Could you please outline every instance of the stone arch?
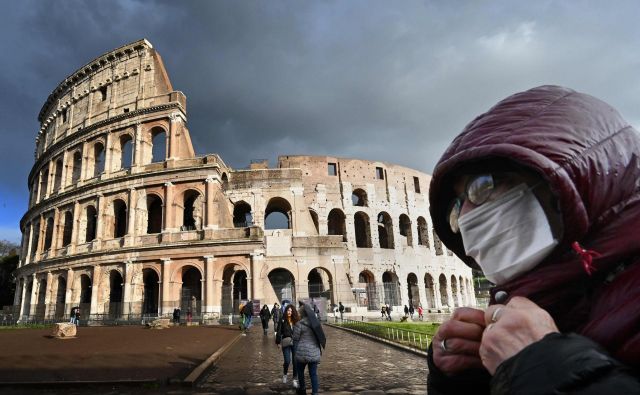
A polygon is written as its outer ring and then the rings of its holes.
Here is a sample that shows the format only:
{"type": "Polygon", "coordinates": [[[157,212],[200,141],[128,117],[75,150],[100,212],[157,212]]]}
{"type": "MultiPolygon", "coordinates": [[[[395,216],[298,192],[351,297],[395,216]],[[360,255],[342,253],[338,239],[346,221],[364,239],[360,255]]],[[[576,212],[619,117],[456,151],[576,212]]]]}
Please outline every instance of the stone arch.
{"type": "Polygon", "coordinates": [[[222,275],[223,284],[222,285],[222,293],[221,304],[222,314],[238,314],[238,311],[240,300],[246,300],[248,297],[248,277],[247,275],[248,271],[241,265],[233,263],[229,263],[224,267],[222,275]]]}
{"type": "Polygon", "coordinates": [[[427,247],[427,248],[431,247],[429,245],[428,226],[427,222],[424,217],[420,216],[417,219],[417,227],[418,241],[418,245],[422,245],[427,247]]]}
{"type": "Polygon", "coordinates": [[[393,225],[392,220],[389,214],[383,211],[378,214],[377,219],[378,227],[379,244],[380,248],[387,249],[394,249],[394,240],[393,225]]]}
{"type": "Polygon", "coordinates": [[[202,273],[199,267],[192,265],[184,265],[181,269],[181,279],[182,281],[180,293],[180,304],[182,312],[187,312],[191,311],[193,317],[200,317],[200,312],[202,296],[202,280],[203,278],[202,273]]]}
{"type": "Polygon", "coordinates": [[[309,212],[310,215],[316,231],[316,235],[318,235],[320,234],[319,223],[319,218],[317,213],[314,209],[310,208],[309,209],[308,208],[309,212]]]}
{"type": "Polygon", "coordinates": [[[40,319],[44,319],[46,311],[46,299],[47,279],[41,279],[38,281],[37,298],[37,304],[35,310],[35,316],[40,319]]]}
{"type": "Polygon", "coordinates": [[[399,230],[400,236],[404,237],[407,246],[413,246],[413,240],[411,220],[409,218],[406,214],[401,214],[399,218],[399,230]]]}
{"type": "Polygon", "coordinates": [[[466,292],[467,286],[466,288],[466,283],[462,277],[463,276],[459,276],[458,278],[458,282],[460,289],[460,297],[461,305],[464,306],[468,304],[467,296],[466,292]]]}
{"type": "Polygon", "coordinates": [[[352,202],[353,206],[358,206],[367,207],[368,205],[368,199],[367,194],[363,189],[359,188],[353,190],[352,195],[352,202]]]}
{"type": "Polygon", "coordinates": [[[269,272],[268,277],[270,283],[277,298],[280,302],[285,299],[290,301],[292,304],[296,300],[295,277],[289,270],[282,268],[275,268],[269,272]]]}
{"type": "Polygon", "coordinates": [[[163,202],[162,198],[158,195],[154,193],[148,193],[146,196],[146,234],[156,234],[162,232],[163,224],[163,202]]]}
{"type": "Polygon", "coordinates": [[[124,133],[120,135],[118,140],[117,149],[111,154],[119,158],[118,164],[120,169],[126,169],[131,167],[133,162],[133,136],[128,133],[124,133]]]}
{"type": "Polygon", "coordinates": [[[72,159],[71,182],[71,184],[75,184],[79,181],[81,177],[82,161],[82,154],[80,150],[76,150],[73,154],[72,159]]]}
{"type": "Polygon", "coordinates": [[[42,200],[45,196],[47,193],[47,189],[49,173],[49,166],[47,165],[42,168],[42,169],[40,173],[40,184],[39,189],[38,200],[42,200]]]}
{"type": "Polygon", "coordinates": [[[245,227],[253,225],[253,218],[251,206],[247,202],[243,201],[239,201],[234,204],[233,219],[234,227],[245,227]]]}
{"type": "Polygon", "coordinates": [[[142,290],[142,314],[146,316],[156,316],[159,311],[159,273],[153,268],[142,268],[143,289],[142,290]]]}
{"type": "Polygon", "coordinates": [[[441,241],[436,233],[434,228],[432,228],[434,243],[434,247],[436,255],[443,255],[443,246],[441,241]]]}
{"type": "Polygon", "coordinates": [[[424,277],[425,288],[426,304],[426,309],[431,309],[436,307],[435,301],[436,301],[435,297],[435,293],[434,282],[433,277],[427,272],[424,277]]]}
{"type": "Polygon", "coordinates": [[[29,316],[33,315],[32,302],[31,297],[32,293],[32,289],[34,285],[32,276],[26,281],[22,280],[25,288],[25,297],[22,304],[23,310],[23,316],[29,317],[29,316]]]}
{"type": "Polygon", "coordinates": [[[322,267],[317,267],[310,270],[307,276],[308,284],[308,293],[310,298],[325,298],[330,303],[334,303],[333,288],[333,281],[331,273],[326,269],[322,267]]]}
{"type": "Polygon", "coordinates": [[[420,295],[418,283],[418,279],[415,273],[408,273],[407,280],[408,302],[416,308],[420,303],[420,295]]]}
{"type": "Polygon", "coordinates": [[[40,220],[35,220],[33,224],[32,223],[33,229],[31,246],[31,257],[33,258],[36,254],[38,252],[38,248],[40,237],[41,224],[40,220]]]}
{"type": "Polygon", "coordinates": [[[359,305],[367,306],[368,310],[378,310],[379,304],[379,298],[375,281],[375,276],[370,270],[364,270],[360,272],[358,277],[359,289],[364,289],[364,298],[365,296],[367,301],[363,300],[363,295],[358,295],[357,300],[359,305]]]}
{"type": "Polygon", "coordinates": [[[82,314],[83,311],[88,317],[88,314],[91,310],[92,285],[92,281],[88,274],[81,274],[79,282],[79,306],[82,314]]]}
{"type": "Polygon", "coordinates": [[[457,282],[455,275],[451,275],[451,296],[453,300],[453,303],[454,307],[459,307],[459,298],[458,300],[459,294],[457,282]]]}
{"type": "Polygon", "coordinates": [[[151,129],[150,134],[150,162],[152,163],[165,161],[167,157],[167,149],[168,145],[167,138],[167,133],[164,128],[158,126],[151,129]]]}
{"type": "Polygon", "coordinates": [[[110,210],[109,214],[105,220],[109,221],[109,226],[107,227],[109,230],[108,236],[111,238],[117,238],[125,236],[127,232],[127,205],[125,201],[119,198],[115,198],[112,202],[110,206],[110,210]]]}
{"type": "Polygon", "coordinates": [[[97,177],[104,172],[105,164],[105,150],[104,145],[102,141],[96,141],[93,145],[90,151],[91,156],[89,174],[92,174],[92,177],[97,177]]]}
{"type": "Polygon", "coordinates": [[[265,224],[264,229],[292,229],[292,210],[289,201],[281,197],[274,197],[269,200],[265,212],[265,224]]]}
{"type": "Polygon", "coordinates": [[[54,224],[54,220],[52,216],[49,216],[46,220],[45,225],[46,223],[45,232],[44,249],[45,251],[50,249],[52,245],[53,238],[54,224]]]}
{"type": "Polygon", "coordinates": [[[108,295],[106,312],[110,319],[117,319],[121,317],[123,308],[123,289],[124,283],[122,275],[119,270],[115,269],[109,270],[108,283],[108,295]]]}
{"type": "Polygon", "coordinates": [[[53,190],[55,191],[59,191],[61,187],[62,183],[62,178],[64,167],[63,161],[62,157],[60,157],[55,160],[54,181],[53,190]]]}
{"type": "Polygon", "coordinates": [[[359,211],[354,214],[354,228],[356,240],[356,246],[359,248],[371,248],[372,245],[371,240],[371,236],[369,220],[369,216],[365,213],[361,211],[359,211]]]}
{"type": "Polygon", "coordinates": [[[401,305],[401,299],[399,286],[399,281],[396,273],[389,271],[385,271],[382,276],[382,280],[384,292],[384,300],[385,304],[389,304],[391,306],[397,306],[401,305]]]}
{"type": "Polygon", "coordinates": [[[73,218],[73,213],[69,210],[67,210],[62,217],[63,221],[62,242],[60,246],[65,247],[71,244],[73,227],[74,223],[73,218]]]}
{"type": "Polygon", "coordinates": [[[439,287],[441,302],[441,306],[446,307],[444,306],[448,307],[449,305],[448,297],[447,292],[447,280],[445,275],[441,274],[439,277],[439,287]]]}
{"type": "Polygon", "coordinates": [[[80,234],[83,239],[80,241],[85,243],[93,241],[96,237],[97,226],[97,212],[96,208],[92,205],[86,205],[83,218],[80,223],[80,234]]]}
{"type": "Polygon", "coordinates": [[[182,212],[178,212],[177,214],[182,217],[182,223],[181,230],[201,230],[203,223],[203,215],[205,211],[203,194],[198,189],[186,189],[182,196],[182,204],[178,206],[182,212]]]}
{"type": "Polygon", "coordinates": [[[328,221],[328,235],[340,235],[343,237],[343,241],[347,242],[346,222],[346,218],[343,212],[337,208],[333,208],[329,213],[327,221],[328,221]]]}
{"type": "Polygon", "coordinates": [[[57,278],[57,282],[54,306],[55,306],[55,311],[54,315],[55,319],[63,319],[65,312],[66,298],[66,294],[67,282],[65,277],[60,274],[57,278]]]}

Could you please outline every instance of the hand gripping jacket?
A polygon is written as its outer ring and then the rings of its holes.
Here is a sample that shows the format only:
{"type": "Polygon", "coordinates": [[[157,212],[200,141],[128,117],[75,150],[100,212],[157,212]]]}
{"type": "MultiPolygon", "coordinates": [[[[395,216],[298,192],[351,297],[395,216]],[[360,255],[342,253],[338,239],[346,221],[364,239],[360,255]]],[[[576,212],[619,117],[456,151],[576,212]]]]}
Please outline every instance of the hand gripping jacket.
{"type": "MultiPolygon", "coordinates": [[[[493,393],[547,393],[545,389],[589,392],[589,385],[614,380],[628,379],[639,390],[637,379],[640,366],[640,134],[623,119],[615,109],[594,97],[557,86],[541,86],[506,98],[468,124],[447,149],[436,166],[430,186],[430,209],[435,230],[445,245],[471,267],[479,268],[472,258],[466,257],[460,236],[450,231],[446,210],[455,196],[452,183],[456,173],[467,167],[486,167],[493,170],[523,168],[536,172],[548,183],[558,203],[564,226],[563,236],[554,252],[532,270],[492,290],[492,304],[498,291],[505,291],[510,297],[517,295],[527,297],[549,312],[563,334],[563,343],[553,336],[547,336],[501,365],[492,381],[493,393]],[[582,350],[571,346],[571,342],[586,345],[589,351],[573,358],[561,353],[582,350]],[[546,374],[532,367],[545,364],[546,374]],[[529,392],[520,387],[523,383],[530,385],[529,392]],[[602,360],[611,362],[602,366],[602,360]],[[554,384],[554,378],[563,381],[554,384]]],[[[615,382],[598,388],[610,388],[614,394],[615,382]]]]}

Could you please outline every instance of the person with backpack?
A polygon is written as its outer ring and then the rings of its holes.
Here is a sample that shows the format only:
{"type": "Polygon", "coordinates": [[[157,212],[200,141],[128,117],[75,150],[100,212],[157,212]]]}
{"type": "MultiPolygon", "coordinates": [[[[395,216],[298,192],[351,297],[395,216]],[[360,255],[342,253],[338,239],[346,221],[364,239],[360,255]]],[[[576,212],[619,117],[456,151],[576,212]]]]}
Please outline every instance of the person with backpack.
{"type": "Polygon", "coordinates": [[[277,329],[279,321],[281,314],[280,305],[276,302],[273,307],[271,311],[271,315],[273,320],[273,324],[274,334],[277,334],[277,329]]]}
{"type": "Polygon", "coordinates": [[[345,308],[342,303],[343,302],[339,302],[339,311],[341,319],[341,320],[343,319],[343,315],[345,308]]]}
{"type": "Polygon", "coordinates": [[[267,305],[265,304],[261,310],[260,313],[260,317],[263,329],[264,335],[266,336],[268,332],[269,322],[271,318],[271,314],[269,309],[267,305]]]}
{"type": "Polygon", "coordinates": [[[252,325],[253,307],[253,302],[249,299],[244,305],[242,309],[242,314],[244,319],[243,324],[245,331],[249,330],[250,329],[252,325]]]}
{"type": "Polygon", "coordinates": [[[296,352],[295,359],[297,366],[298,381],[299,385],[297,394],[306,394],[306,388],[304,375],[305,367],[309,367],[308,368],[312,389],[312,394],[317,394],[319,391],[319,381],[317,371],[318,365],[321,359],[321,347],[326,346],[326,339],[319,321],[316,317],[310,305],[302,305],[300,308],[301,320],[294,326],[293,333],[293,340],[296,352]]]}

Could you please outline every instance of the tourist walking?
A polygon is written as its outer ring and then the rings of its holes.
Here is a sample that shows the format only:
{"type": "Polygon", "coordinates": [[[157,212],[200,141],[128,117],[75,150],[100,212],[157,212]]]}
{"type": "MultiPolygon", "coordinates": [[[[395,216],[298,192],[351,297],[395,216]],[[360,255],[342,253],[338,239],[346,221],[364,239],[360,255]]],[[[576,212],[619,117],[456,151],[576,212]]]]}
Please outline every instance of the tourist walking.
{"type": "Polygon", "coordinates": [[[383,305],[381,308],[381,317],[384,321],[386,318],[386,307],[383,305]]]}
{"type": "Polygon", "coordinates": [[[321,359],[321,347],[326,346],[326,339],[320,323],[317,319],[312,309],[308,304],[300,308],[301,320],[294,326],[293,337],[296,352],[295,357],[299,385],[297,394],[306,394],[306,387],[304,375],[305,367],[308,366],[309,373],[312,389],[312,394],[317,394],[319,391],[319,381],[317,371],[318,365],[321,359]]]}
{"type": "Polygon", "coordinates": [[[409,309],[407,305],[404,305],[404,314],[406,318],[409,314],[409,309]]]}
{"type": "Polygon", "coordinates": [[[76,306],[71,309],[70,316],[70,323],[71,323],[77,326],[79,323],[80,310],[79,307],[76,306]]]}
{"type": "Polygon", "coordinates": [[[252,325],[253,307],[253,302],[249,299],[244,305],[242,309],[243,322],[244,330],[246,331],[250,329],[252,325]]]}
{"type": "Polygon", "coordinates": [[[342,321],[343,317],[343,314],[345,309],[342,303],[343,302],[339,302],[339,311],[341,319],[342,321]]]}
{"type": "Polygon", "coordinates": [[[274,303],[274,305],[271,311],[271,315],[273,320],[273,324],[274,334],[276,334],[279,321],[281,317],[281,313],[280,306],[278,303],[274,303]]]}
{"type": "Polygon", "coordinates": [[[412,303],[410,303],[409,308],[409,314],[411,318],[411,320],[413,320],[413,316],[415,312],[415,311],[414,307],[412,303]]]}
{"type": "Polygon", "coordinates": [[[422,321],[424,317],[423,316],[423,309],[421,305],[419,305],[418,308],[418,317],[419,315],[418,319],[422,321]]]}
{"type": "Polygon", "coordinates": [[[386,311],[387,315],[389,321],[392,321],[391,314],[392,308],[387,303],[386,307],[386,311]]]}
{"type": "Polygon", "coordinates": [[[281,347],[283,355],[283,383],[287,383],[287,375],[289,366],[293,361],[293,384],[294,388],[298,388],[297,371],[295,360],[295,351],[292,338],[293,334],[293,327],[300,319],[297,311],[292,304],[288,304],[285,308],[282,317],[279,321],[276,336],[275,342],[278,347],[281,347]]]}
{"type": "Polygon", "coordinates": [[[261,310],[260,313],[260,317],[263,329],[263,330],[265,337],[268,333],[269,322],[271,317],[271,314],[269,309],[267,305],[265,304],[261,310]]]}
{"type": "Polygon", "coordinates": [[[181,312],[180,308],[174,308],[173,315],[173,321],[175,325],[179,325],[180,321],[180,316],[181,312]]]}

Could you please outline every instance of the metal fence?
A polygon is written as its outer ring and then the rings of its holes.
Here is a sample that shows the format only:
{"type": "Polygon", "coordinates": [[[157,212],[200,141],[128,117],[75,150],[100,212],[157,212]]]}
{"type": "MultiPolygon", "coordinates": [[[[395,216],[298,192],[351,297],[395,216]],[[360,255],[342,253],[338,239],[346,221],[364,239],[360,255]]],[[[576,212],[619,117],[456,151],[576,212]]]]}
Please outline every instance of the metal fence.
{"type": "Polygon", "coordinates": [[[396,343],[421,351],[426,352],[429,342],[429,338],[427,334],[408,330],[379,325],[375,325],[367,322],[347,319],[343,319],[335,318],[335,324],[362,333],[375,337],[396,343]]]}

